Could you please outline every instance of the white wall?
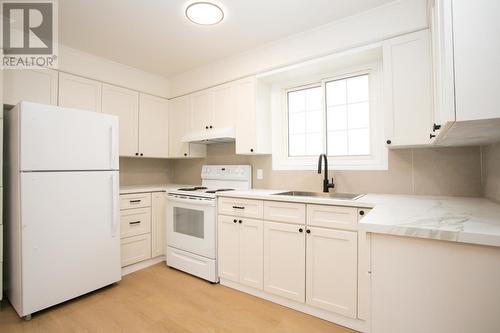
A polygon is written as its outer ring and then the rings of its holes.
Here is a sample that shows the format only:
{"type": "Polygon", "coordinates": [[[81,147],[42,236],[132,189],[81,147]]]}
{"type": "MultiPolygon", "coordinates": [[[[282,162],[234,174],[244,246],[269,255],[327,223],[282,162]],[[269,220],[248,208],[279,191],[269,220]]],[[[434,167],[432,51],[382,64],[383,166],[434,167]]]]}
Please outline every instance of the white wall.
{"type": "MultiPolygon", "coordinates": [[[[170,88],[168,79],[159,75],[150,73],[122,64],[61,45],[59,47],[59,70],[105,82],[163,97],[168,97],[170,88]]],[[[148,61],[146,55],[144,61],[148,61]]]]}
{"type": "Polygon", "coordinates": [[[273,69],[340,51],[376,42],[402,34],[420,30],[428,27],[427,9],[427,0],[400,0],[335,22],[270,43],[244,53],[206,65],[199,67],[170,78],[170,97],[174,97],[211,86],[243,77],[264,72],[273,69]]]}

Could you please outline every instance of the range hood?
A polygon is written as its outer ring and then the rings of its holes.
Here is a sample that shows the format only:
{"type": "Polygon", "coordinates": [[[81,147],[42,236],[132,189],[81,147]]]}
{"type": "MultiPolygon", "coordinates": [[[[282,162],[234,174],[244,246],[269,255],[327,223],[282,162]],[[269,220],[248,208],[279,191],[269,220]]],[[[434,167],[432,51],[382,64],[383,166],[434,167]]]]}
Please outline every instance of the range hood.
{"type": "Polygon", "coordinates": [[[234,127],[226,127],[224,128],[219,128],[211,129],[199,132],[190,132],[183,136],[182,142],[188,143],[209,144],[229,142],[235,141],[235,131],[234,127]]]}

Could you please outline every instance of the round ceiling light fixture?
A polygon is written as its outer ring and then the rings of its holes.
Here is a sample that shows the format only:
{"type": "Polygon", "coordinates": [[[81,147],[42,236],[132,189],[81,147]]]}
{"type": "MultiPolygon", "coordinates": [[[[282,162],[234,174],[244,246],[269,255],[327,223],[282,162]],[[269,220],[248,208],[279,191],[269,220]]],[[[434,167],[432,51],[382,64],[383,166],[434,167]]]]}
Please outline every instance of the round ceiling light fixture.
{"type": "Polygon", "coordinates": [[[222,9],[217,5],[213,3],[209,2],[194,2],[189,5],[185,10],[185,14],[188,19],[194,23],[202,25],[214,25],[220,23],[224,17],[224,13],[222,9]]]}

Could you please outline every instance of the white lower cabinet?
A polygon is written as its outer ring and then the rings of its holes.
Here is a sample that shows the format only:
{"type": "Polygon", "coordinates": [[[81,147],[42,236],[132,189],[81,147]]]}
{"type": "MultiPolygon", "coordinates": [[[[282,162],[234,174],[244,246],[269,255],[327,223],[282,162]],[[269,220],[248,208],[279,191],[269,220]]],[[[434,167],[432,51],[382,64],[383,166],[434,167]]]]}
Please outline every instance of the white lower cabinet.
{"type": "Polygon", "coordinates": [[[306,303],[320,308],[350,317],[356,318],[357,288],[357,232],[321,228],[315,227],[308,227],[306,253],[306,303]]]}
{"type": "Polygon", "coordinates": [[[369,243],[366,233],[357,230],[358,220],[366,215],[370,210],[362,208],[282,202],[239,198],[221,197],[218,201],[218,251],[219,273],[222,284],[238,288],[234,283],[241,285],[241,290],[251,293],[247,286],[264,291],[264,295],[254,294],[313,315],[364,331],[363,327],[369,319],[370,272],[369,243]],[[261,217],[250,219],[242,216],[251,208],[260,207],[252,210],[254,216],[261,217]],[[234,211],[231,207],[241,207],[234,211]]]}
{"type": "Polygon", "coordinates": [[[151,233],[152,237],[151,242],[152,243],[151,250],[151,257],[156,257],[161,255],[165,255],[166,243],[166,210],[167,200],[165,192],[156,192],[152,194],[151,219],[151,233]]]}
{"type": "Polygon", "coordinates": [[[259,289],[263,289],[263,221],[232,216],[219,215],[218,220],[218,245],[219,275],[221,278],[240,283],[244,285],[259,289]]]}
{"type": "Polygon", "coordinates": [[[237,223],[237,218],[228,216],[219,215],[218,220],[218,249],[219,277],[230,280],[235,282],[239,282],[239,226],[237,223]]]}
{"type": "Polygon", "coordinates": [[[264,291],[299,302],[305,302],[305,227],[295,224],[279,223],[264,221],[264,291]]]}
{"type": "Polygon", "coordinates": [[[157,257],[165,254],[166,240],[166,196],[164,192],[149,192],[145,193],[122,194],[120,200],[121,232],[121,263],[123,267],[137,263],[148,259],[157,257]]]}
{"type": "Polygon", "coordinates": [[[151,233],[146,234],[124,238],[121,241],[121,263],[122,267],[130,265],[151,258],[151,233]]]}

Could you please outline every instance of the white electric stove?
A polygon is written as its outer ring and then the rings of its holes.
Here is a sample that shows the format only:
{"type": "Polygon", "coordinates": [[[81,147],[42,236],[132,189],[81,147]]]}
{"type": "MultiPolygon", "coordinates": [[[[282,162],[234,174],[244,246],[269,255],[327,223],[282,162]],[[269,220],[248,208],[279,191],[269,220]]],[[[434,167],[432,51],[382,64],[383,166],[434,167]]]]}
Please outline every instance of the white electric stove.
{"type": "Polygon", "coordinates": [[[216,200],[217,193],[235,190],[246,190],[251,189],[252,172],[250,165],[203,165],[201,174],[202,186],[184,187],[168,192],[167,221],[167,265],[200,277],[214,283],[218,282],[216,248],[217,233],[216,200]]]}

